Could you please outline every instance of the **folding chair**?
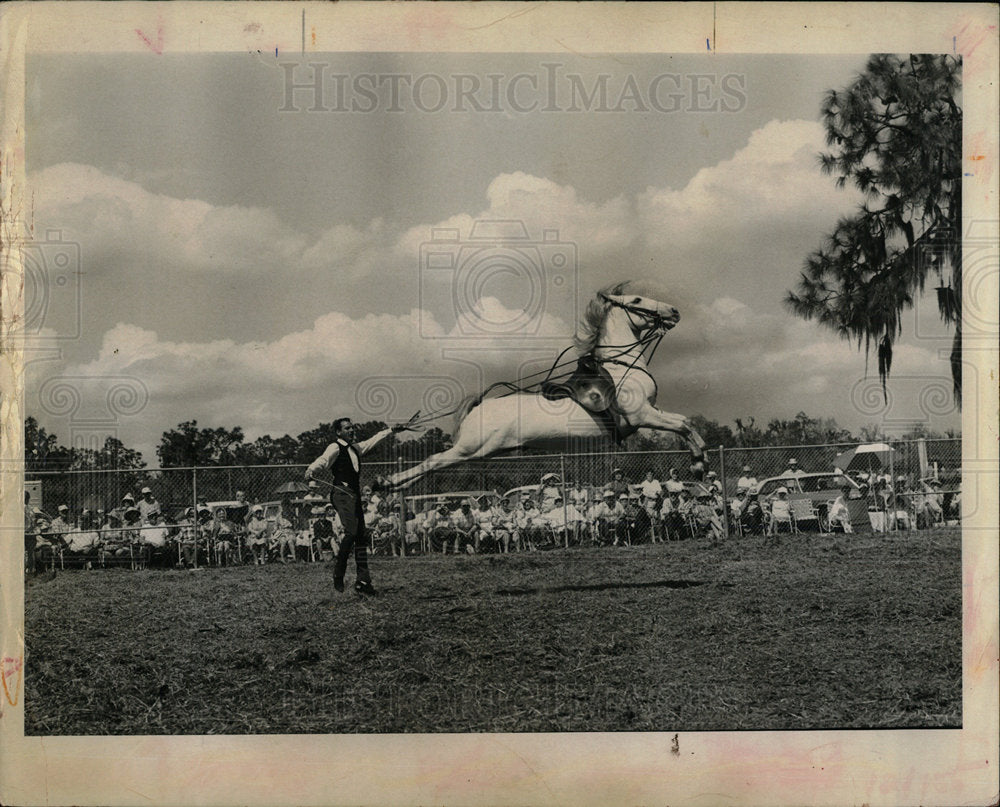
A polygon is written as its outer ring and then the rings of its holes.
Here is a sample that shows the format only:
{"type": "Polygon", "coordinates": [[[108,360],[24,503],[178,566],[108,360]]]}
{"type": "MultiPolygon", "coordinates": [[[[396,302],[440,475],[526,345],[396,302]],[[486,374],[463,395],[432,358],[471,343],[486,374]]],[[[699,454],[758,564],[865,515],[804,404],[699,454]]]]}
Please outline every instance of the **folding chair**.
{"type": "Polygon", "coordinates": [[[820,531],[820,521],[819,512],[813,504],[811,500],[805,499],[795,499],[789,501],[790,514],[795,526],[795,532],[801,532],[800,525],[804,522],[815,522],[817,530],[820,531]]]}
{"type": "Polygon", "coordinates": [[[768,535],[777,535],[780,524],[786,524],[788,528],[788,532],[793,534],[798,532],[794,517],[792,516],[790,503],[787,512],[774,513],[774,507],[776,502],[772,502],[772,508],[767,512],[768,520],[768,535]]]}

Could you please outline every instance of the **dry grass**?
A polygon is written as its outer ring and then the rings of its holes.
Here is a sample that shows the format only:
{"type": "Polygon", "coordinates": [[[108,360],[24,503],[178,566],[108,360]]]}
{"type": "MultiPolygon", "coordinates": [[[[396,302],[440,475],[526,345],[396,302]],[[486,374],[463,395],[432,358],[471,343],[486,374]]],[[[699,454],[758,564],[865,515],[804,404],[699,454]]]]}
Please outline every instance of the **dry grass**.
{"type": "Polygon", "coordinates": [[[955,528],[907,535],[785,538],[778,547],[753,538],[716,547],[692,542],[627,549],[585,549],[505,556],[374,559],[374,576],[383,596],[371,601],[333,592],[329,566],[313,565],[213,569],[194,572],[68,571],[27,588],[26,732],[30,734],[147,734],[798,729],[884,727],[956,727],[961,725],[961,617],[960,532],[955,528]]]}

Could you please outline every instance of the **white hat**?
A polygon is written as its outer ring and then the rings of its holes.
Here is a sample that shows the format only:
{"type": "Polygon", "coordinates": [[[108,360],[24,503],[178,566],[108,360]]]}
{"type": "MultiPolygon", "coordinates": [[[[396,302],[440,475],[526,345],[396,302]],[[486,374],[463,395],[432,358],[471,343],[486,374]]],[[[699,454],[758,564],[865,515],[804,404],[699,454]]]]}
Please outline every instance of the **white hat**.
{"type": "Polygon", "coordinates": [[[553,479],[558,480],[559,476],[554,473],[547,473],[542,476],[541,479],[543,482],[549,479],[553,479]]]}
{"type": "Polygon", "coordinates": [[[251,512],[263,512],[263,507],[260,505],[256,505],[251,508],[251,512]]]}
{"type": "Polygon", "coordinates": [[[716,478],[717,476],[716,472],[712,471],[708,471],[707,476],[712,478],[716,478]]]}
{"type": "Polygon", "coordinates": [[[788,462],[789,462],[790,466],[792,464],[797,464],[797,460],[794,458],[790,458],[788,462]]]}
{"type": "Polygon", "coordinates": [[[783,486],[777,488],[776,493],[779,493],[777,494],[783,493],[787,494],[788,492],[787,488],[783,486]]]}
{"type": "Polygon", "coordinates": [[[134,501],[134,499],[131,493],[127,493],[123,496],[122,501],[134,501]]]}
{"type": "Polygon", "coordinates": [[[64,511],[68,511],[68,506],[64,504],[62,504],[58,506],[57,510],[61,512],[64,511]]]}
{"type": "Polygon", "coordinates": [[[602,497],[610,497],[614,498],[615,494],[613,490],[609,489],[605,489],[602,494],[602,497]]]}
{"type": "Polygon", "coordinates": [[[742,469],[744,472],[748,472],[752,470],[751,469],[749,465],[744,465],[742,469]]]}
{"type": "Polygon", "coordinates": [[[147,486],[148,487],[143,487],[141,491],[141,494],[152,493],[152,489],[147,486]]]}
{"type": "Polygon", "coordinates": [[[623,499],[628,500],[629,496],[625,493],[621,493],[618,497],[619,501],[623,499]]]}

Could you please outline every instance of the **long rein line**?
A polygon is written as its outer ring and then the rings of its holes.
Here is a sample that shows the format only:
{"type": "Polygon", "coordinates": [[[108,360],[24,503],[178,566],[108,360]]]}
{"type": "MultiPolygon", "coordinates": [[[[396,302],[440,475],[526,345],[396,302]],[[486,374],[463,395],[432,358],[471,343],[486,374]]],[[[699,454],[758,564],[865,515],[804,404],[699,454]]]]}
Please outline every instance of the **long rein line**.
{"type": "MultiPolygon", "coordinates": [[[[622,345],[605,345],[604,349],[621,349],[615,355],[595,360],[601,363],[611,363],[626,366],[630,370],[635,369],[636,364],[652,343],[653,346],[647,361],[651,360],[665,334],[656,328],[647,335],[637,339],[631,343],[622,345]],[[637,346],[642,347],[629,363],[620,360],[620,356],[626,355],[637,346]]],[[[560,367],[571,366],[576,363],[572,360],[564,362],[560,360],[574,346],[568,346],[557,357],[554,363],[548,369],[525,376],[522,381],[539,376],[546,376],[540,381],[525,385],[507,381],[497,382],[487,387],[478,397],[481,402],[493,389],[504,388],[508,391],[495,397],[500,398],[520,393],[533,392],[552,377],[553,372],[560,367]]],[[[460,407],[457,406],[448,410],[429,413],[414,421],[412,425],[417,426],[455,414],[460,407]]],[[[656,385],[656,381],[646,369],[640,368],[656,385]]],[[[571,373],[565,372],[556,376],[556,378],[568,377],[571,373]]],[[[616,387],[616,392],[620,391],[621,384],[624,380],[624,376],[616,387]]]]}

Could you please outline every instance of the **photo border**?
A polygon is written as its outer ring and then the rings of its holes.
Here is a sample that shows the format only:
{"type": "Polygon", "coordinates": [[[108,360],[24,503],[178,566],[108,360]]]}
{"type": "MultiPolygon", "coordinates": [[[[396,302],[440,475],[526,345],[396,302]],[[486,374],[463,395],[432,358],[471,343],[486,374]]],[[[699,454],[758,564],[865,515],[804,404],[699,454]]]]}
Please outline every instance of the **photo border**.
{"type": "MultiPolygon", "coordinates": [[[[23,682],[0,703],[0,802],[7,804],[610,804],[614,803],[867,805],[997,803],[998,719],[997,363],[996,339],[976,345],[966,356],[966,372],[978,372],[977,399],[964,402],[963,483],[986,505],[963,525],[963,729],[949,730],[680,732],[674,749],[675,732],[546,734],[23,737],[23,682]]],[[[380,3],[304,4],[290,3],[141,3],[9,4],[0,8],[2,195],[5,216],[31,201],[24,173],[24,55],[37,52],[139,53],[232,52],[303,54],[345,51],[648,53],[802,53],[941,52],[962,53],[965,165],[965,220],[997,222],[997,17],[994,5],[789,3],[769,4],[380,3]]],[[[16,318],[23,295],[16,262],[0,279],[2,366],[0,370],[0,481],[2,496],[2,658],[23,662],[22,504],[23,357],[16,343],[16,318]]],[[[997,301],[997,273],[963,282],[997,301]]]]}

